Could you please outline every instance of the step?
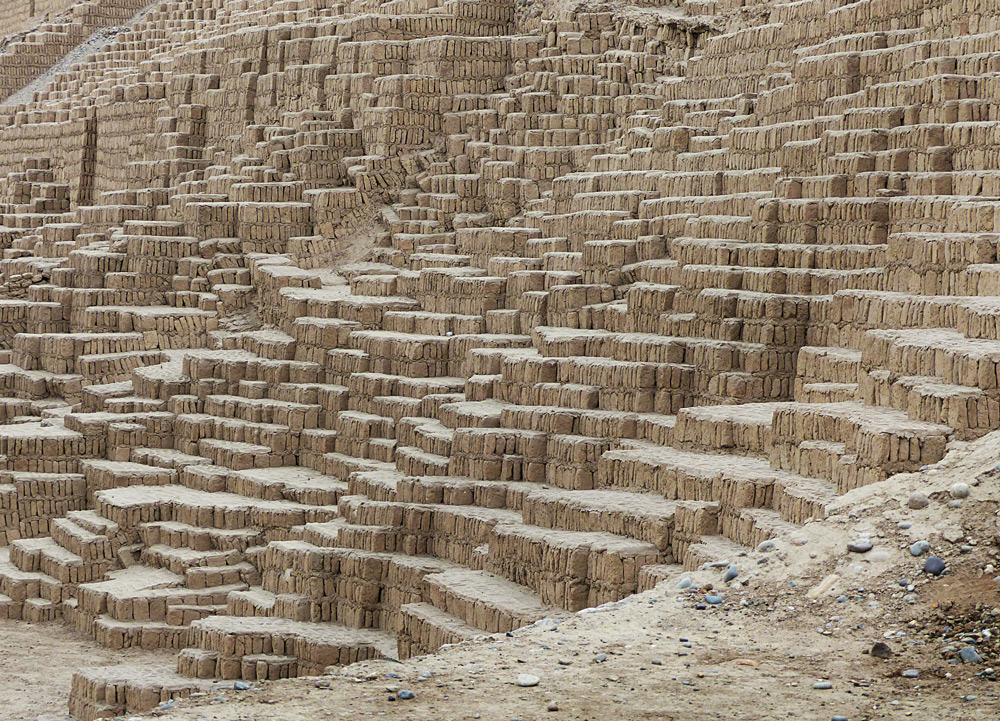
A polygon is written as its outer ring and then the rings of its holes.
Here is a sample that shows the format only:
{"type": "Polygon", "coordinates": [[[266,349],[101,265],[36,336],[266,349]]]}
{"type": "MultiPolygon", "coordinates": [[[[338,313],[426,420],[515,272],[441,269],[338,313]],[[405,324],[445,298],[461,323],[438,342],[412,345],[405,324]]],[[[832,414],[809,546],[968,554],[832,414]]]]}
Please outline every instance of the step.
{"type": "Polygon", "coordinates": [[[117,650],[134,648],[149,649],[164,649],[179,650],[189,645],[190,635],[190,626],[172,625],[165,622],[145,621],[118,621],[106,616],[100,616],[93,623],[92,632],[97,643],[106,648],[117,650]]]}
{"type": "Polygon", "coordinates": [[[684,559],[683,569],[689,571],[697,570],[706,564],[720,564],[735,565],[739,563],[739,559],[747,555],[748,549],[729,539],[720,535],[704,537],[701,542],[692,545],[684,559]]]}
{"type": "Polygon", "coordinates": [[[140,664],[130,663],[111,666],[91,666],[74,673],[70,692],[69,711],[76,719],[113,717],[146,712],[165,702],[175,698],[183,698],[207,688],[205,682],[180,676],[169,666],[152,663],[140,664]]]}
{"type": "Polygon", "coordinates": [[[861,485],[882,480],[894,473],[912,471],[937,462],[943,457],[952,429],[944,425],[913,420],[904,413],[895,409],[869,406],[854,402],[836,403],[790,403],[775,411],[772,433],[771,463],[777,468],[794,468],[789,463],[796,446],[804,441],[844,442],[854,458],[844,469],[846,476],[834,480],[842,491],[861,485]]]}
{"type": "Polygon", "coordinates": [[[335,506],[342,495],[346,495],[348,486],[346,482],[301,466],[260,468],[229,472],[227,479],[227,490],[232,493],[257,498],[272,500],[287,500],[310,505],[324,505],[335,506]]]}
{"type": "Polygon", "coordinates": [[[538,592],[543,603],[574,611],[623,598],[636,592],[639,569],[645,565],[660,563],[664,560],[658,548],[653,544],[604,532],[582,532],[551,529],[525,524],[505,522],[498,524],[491,530],[484,568],[538,592]]]}
{"type": "Polygon", "coordinates": [[[393,654],[395,644],[392,635],[372,630],[349,628],[332,624],[301,622],[280,618],[261,618],[214,616],[193,622],[191,626],[191,646],[220,654],[220,665],[242,659],[250,648],[255,653],[288,655],[297,658],[299,675],[322,675],[328,666],[349,664],[393,654]]]}
{"type": "Polygon", "coordinates": [[[96,492],[113,488],[125,487],[134,485],[145,486],[170,485],[177,482],[178,474],[175,469],[167,468],[128,461],[111,461],[96,459],[87,459],[80,462],[80,467],[86,479],[88,496],[92,498],[96,492]]]}
{"type": "Polygon", "coordinates": [[[166,469],[175,469],[180,470],[190,465],[207,465],[213,462],[209,459],[198,455],[194,455],[167,448],[134,448],[131,452],[130,461],[166,469]]]}
{"type": "Polygon", "coordinates": [[[97,511],[106,518],[115,522],[123,529],[131,529],[145,523],[161,521],[173,521],[207,528],[234,529],[257,528],[263,532],[274,529],[289,529],[310,522],[328,521],[338,516],[336,507],[307,505],[286,501],[255,499],[228,493],[211,493],[179,486],[162,486],[150,487],[135,486],[102,491],[96,494],[97,511]]]}
{"type": "Polygon", "coordinates": [[[248,443],[211,439],[203,439],[198,441],[198,452],[200,456],[217,465],[237,470],[243,470],[256,467],[273,467],[293,465],[295,461],[295,452],[275,453],[271,447],[248,443]]]}
{"type": "Polygon", "coordinates": [[[542,604],[536,596],[523,587],[488,572],[459,569],[424,576],[431,605],[472,627],[490,633],[505,633],[558,613],[556,609],[542,604]]]}
{"type": "Polygon", "coordinates": [[[444,646],[478,638],[483,635],[483,631],[440,609],[429,603],[412,603],[403,605],[400,609],[400,616],[397,629],[397,647],[400,660],[433,652],[444,646]]]}
{"type": "Polygon", "coordinates": [[[176,549],[187,548],[197,552],[220,551],[229,552],[233,551],[242,552],[253,546],[262,545],[263,541],[260,533],[253,529],[226,529],[204,528],[183,523],[170,521],[163,521],[144,524],[139,528],[140,538],[147,548],[160,545],[176,549]]]}
{"type": "Polygon", "coordinates": [[[50,525],[52,539],[60,545],[78,556],[85,562],[112,562],[116,557],[117,543],[112,541],[107,534],[100,534],[92,532],[88,527],[72,517],[54,518],[50,525]]]}
{"type": "Polygon", "coordinates": [[[42,598],[54,602],[61,602],[63,595],[63,584],[56,579],[44,573],[22,571],[12,564],[9,548],[0,548],[0,592],[15,602],[23,602],[32,598],[42,598]]]}
{"type": "Polygon", "coordinates": [[[217,416],[204,413],[197,414],[181,413],[174,420],[174,445],[180,449],[200,452],[202,441],[208,439],[228,443],[242,443],[267,447],[275,454],[280,456],[293,455],[297,452],[299,438],[287,425],[255,422],[217,416]]]}
{"type": "Polygon", "coordinates": [[[185,547],[178,548],[162,544],[157,544],[144,548],[139,561],[153,568],[165,568],[178,575],[185,575],[189,569],[210,567],[215,568],[235,565],[243,562],[243,553],[236,549],[222,550],[217,549],[203,550],[196,550],[185,547]]]}
{"type": "Polygon", "coordinates": [[[604,490],[588,491],[567,491],[556,489],[539,489],[527,493],[523,499],[522,514],[525,523],[548,528],[576,531],[601,531],[652,543],[661,551],[669,550],[677,502],[668,501],[657,495],[604,490]]]}

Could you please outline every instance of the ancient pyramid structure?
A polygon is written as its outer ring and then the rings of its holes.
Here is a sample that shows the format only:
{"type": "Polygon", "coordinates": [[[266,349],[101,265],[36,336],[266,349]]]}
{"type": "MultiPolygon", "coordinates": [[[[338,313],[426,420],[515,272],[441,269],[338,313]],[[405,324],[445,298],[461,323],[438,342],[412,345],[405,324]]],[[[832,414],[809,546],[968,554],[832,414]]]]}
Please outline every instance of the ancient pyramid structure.
{"type": "Polygon", "coordinates": [[[627,5],[481,0],[11,0],[0,4],[0,212],[0,417],[0,614],[37,623],[62,617],[104,646],[176,649],[176,664],[84,669],[74,679],[69,710],[83,721],[147,709],[215,679],[279,679],[382,655],[405,657],[621,598],[650,587],[677,568],[728,560],[823,513],[836,495],[940,460],[950,439],[971,440],[1000,426],[1000,235],[1000,8],[986,0],[639,0],[627,5]]]}

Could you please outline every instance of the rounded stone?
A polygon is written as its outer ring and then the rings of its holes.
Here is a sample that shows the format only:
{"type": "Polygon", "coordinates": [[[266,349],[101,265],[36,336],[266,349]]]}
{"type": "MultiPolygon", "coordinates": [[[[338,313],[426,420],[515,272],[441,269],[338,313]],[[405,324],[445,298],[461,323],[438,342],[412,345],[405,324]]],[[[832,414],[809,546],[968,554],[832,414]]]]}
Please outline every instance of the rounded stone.
{"type": "Polygon", "coordinates": [[[415,696],[413,692],[409,690],[403,690],[399,691],[397,695],[399,699],[404,700],[412,700],[415,696]]]}
{"type": "Polygon", "coordinates": [[[962,499],[967,498],[970,494],[971,490],[969,485],[965,483],[960,482],[952,485],[949,490],[951,496],[956,499],[962,499]]]}
{"type": "Polygon", "coordinates": [[[530,674],[519,674],[516,680],[517,687],[533,687],[539,685],[540,681],[540,677],[530,674]]]}
{"type": "Polygon", "coordinates": [[[930,543],[925,540],[921,540],[912,544],[909,549],[910,554],[916,557],[919,557],[930,550],[930,543]]]}
{"type": "Polygon", "coordinates": [[[944,573],[947,567],[945,563],[942,559],[935,556],[929,556],[927,559],[923,568],[924,572],[935,576],[939,576],[944,573]]]}
{"type": "Polygon", "coordinates": [[[926,508],[931,503],[926,495],[919,493],[914,493],[909,496],[906,504],[908,508],[915,510],[926,508]]]}
{"type": "Polygon", "coordinates": [[[848,551],[855,553],[866,553],[872,549],[873,545],[872,541],[868,538],[860,538],[848,542],[847,547],[848,551]]]}
{"type": "Polygon", "coordinates": [[[971,646],[966,646],[961,649],[958,654],[963,663],[981,663],[983,659],[976,649],[976,648],[970,645],[971,646]]]}

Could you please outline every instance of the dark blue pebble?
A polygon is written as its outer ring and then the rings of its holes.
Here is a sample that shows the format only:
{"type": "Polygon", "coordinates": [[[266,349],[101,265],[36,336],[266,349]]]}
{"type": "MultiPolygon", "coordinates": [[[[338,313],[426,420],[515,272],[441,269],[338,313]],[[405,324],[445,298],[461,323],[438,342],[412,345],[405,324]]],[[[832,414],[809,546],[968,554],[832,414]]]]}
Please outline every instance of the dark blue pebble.
{"type": "Polygon", "coordinates": [[[946,569],[946,564],[942,559],[935,556],[931,556],[927,558],[923,569],[924,572],[936,576],[940,576],[946,569]]]}

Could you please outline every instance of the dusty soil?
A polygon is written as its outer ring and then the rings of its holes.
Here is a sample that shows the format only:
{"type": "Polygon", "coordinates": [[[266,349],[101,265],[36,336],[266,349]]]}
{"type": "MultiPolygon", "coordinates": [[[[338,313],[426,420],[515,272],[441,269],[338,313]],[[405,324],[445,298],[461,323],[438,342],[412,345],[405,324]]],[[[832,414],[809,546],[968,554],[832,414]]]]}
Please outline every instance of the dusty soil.
{"type": "Polygon", "coordinates": [[[169,652],[157,652],[153,655],[140,650],[116,652],[100,647],[93,641],[60,622],[33,624],[3,619],[0,623],[0,721],[25,721],[65,719],[71,679],[74,671],[87,666],[108,665],[161,658],[167,664],[174,655],[169,652]]]}
{"type": "MultiPolygon", "coordinates": [[[[546,620],[508,636],[494,635],[402,663],[385,659],[332,670],[329,676],[255,685],[248,691],[234,691],[231,682],[219,682],[214,690],[153,713],[167,721],[305,721],[373,717],[418,721],[549,719],[554,721],[760,719],[948,719],[976,721],[1000,718],[1000,626],[1000,533],[997,511],[1000,506],[999,431],[974,444],[958,444],[940,465],[848,493],[831,506],[827,520],[809,523],[765,550],[751,550],[734,560],[740,576],[724,584],[724,568],[708,568],[670,578],[651,591],[608,606],[546,620]],[[942,577],[922,573],[925,557],[914,558],[907,549],[916,540],[927,540],[949,568],[942,577]],[[956,652],[971,643],[983,657],[982,663],[959,663],[956,652]],[[847,541],[867,536],[875,546],[865,554],[848,553],[847,541]],[[948,492],[955,481],[971,484],[971,497],[956,503],[948,492]],[[928,507],[912,511],[905,500],[916,490],[930,497],[928,507]],[[892,655],[879,659],[869,652],[878,641],[887,644],[892,655]],[[538,686],[518,687],[520,673],[539,677],[538,686]],[[400,689],[413,691],[415,699],[397,700],[400,689]],[[696,589],[678,589],[682,578],[690,578],[696,589]],[[720,605],[707,604],[706,594],[722,596],[720,605]],[[833,688],[813,688],[827,680],[833,688]]],[[[45,714],[62,712],[74,667],[152,657],[143,651],[114,655],[56,624],[33,627],[15,622],[0,623],[0,720],[56,719],[45,714]]],[[[172,663],[172,654],[161,654],[166,666],[172,663]]]]}
{"type": "Polygon", "coordinates": [[[780,719],[949,719],[977,721],[1000,718],[1000,643],[1000,597],[997,510],[1000,505],[1000,432],[972,444],[958,444],[940,465],[846,494],[835,503],[827,520],[809,523],[765,552],[750,551],[735,561],[741,575],[727,587],[721,567],[680,574],[647,593],[602,608],[536,624],[508,636],[491,636],[406,662],[369,662],[333,671],[330,676],[257,685],[243,693],[229,688],[183,701],[154,714],[170,721],[309,720],[372,717],[415,721],[485,719],[637,720],[780,719]],[[916,540],[929,540],[933,554],[947,561],[948,571],[938,578],[922,572],[926,557],[914,558],[907,549],[916,540]],[[865,554],[848,553],[847,541],[867,535],[875,546],[865,554]],[[972,642],[984,662],[964,665],[954,656],[972,642]],[[956,481],[972,485],[971,497],[956,504],[948,491],[956,481]],[[930,506],[913,511],[905,503],[910,494],[918,491],[930,497],[930,506]],[[887,644],[892,655],[883,659],[869,653],[878,641],[887,644]],[[518,687],[520,673],[538,676],[538,686],[518,687]],[[699,590],[678,590],[678,579],[690,578],[699,590]],[[720,606],[704,603],[707,592],[723,597],[720,606]],[[397,700],[401,688],[415,693],[412,700],[397,700]],[[828,680],[833,688],[813,688],[828,680]]]}
{"type": "Polygon", "coordinates": [[[883,661],[862,653],[883,638],[881,623],[832,622],[830,637],[818,632],[831,621],[827,604],[790,609],[784,602],[750,612],[738,605],[698,612],[687,596],[662,589],[636,597],[622,606],[556,623],[554,631],[541,627],[447,650],[437,655],[400,664],[382,661],[355,665],[338,676],[261,685],[247,692],[228,691],[177,703],[177,709],[162,716],[173,721],[235,721],[245,719],[308,721],[379,716],[399,720],[534,719],[608,720],[810,719],[829,721],[837,714],[852,719],[928,718],[929,706],[937,719],[985,719],[997,708],[997,684],[974,676],[973,667],[948,667],[954,678],[937,677],[940,661],[924,651],[907,648],[904,641],[889,641],[898,656],[883,661]],[[537,687],[517,687],[518,674],[532,674],[542,679],[537,687]],[[901,670],[912,667],[920,669],[922,678],[915,681],[899,677],[901,670]],[[415,699],[390,701],[397,687],[413,691],[415,699]],[[830,679],[834,688],[820,691],[813,684],[830,679]]]}

